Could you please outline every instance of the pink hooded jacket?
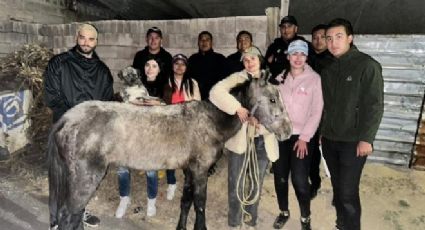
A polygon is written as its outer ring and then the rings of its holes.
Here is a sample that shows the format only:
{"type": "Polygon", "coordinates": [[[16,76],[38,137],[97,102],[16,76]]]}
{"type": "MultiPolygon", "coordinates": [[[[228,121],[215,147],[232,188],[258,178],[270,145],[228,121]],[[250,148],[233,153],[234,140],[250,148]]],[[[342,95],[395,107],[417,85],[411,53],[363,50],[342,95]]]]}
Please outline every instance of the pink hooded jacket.
{"type": "MultiPolygon", "coordinates": [[[[306,64],[303,73],[293,78],[290,72],[289,72],[285,81],[279,85],[279,89],[293,127],[293,135],[299,135],[299,139],[309,142],[312,137],[315,133],[319,125],[321,118],[323,107],[323,97],[320,77],[310,66],[306,64]]],[[[279,74],[276,79],[282,82],[283,74],[279,74]]]]}

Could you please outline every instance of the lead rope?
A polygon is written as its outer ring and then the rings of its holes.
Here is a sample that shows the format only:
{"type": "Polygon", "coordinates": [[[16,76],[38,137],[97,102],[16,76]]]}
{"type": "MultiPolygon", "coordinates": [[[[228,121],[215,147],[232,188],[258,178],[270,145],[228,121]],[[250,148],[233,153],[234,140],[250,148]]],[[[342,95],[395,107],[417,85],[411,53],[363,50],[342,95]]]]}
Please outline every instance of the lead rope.
{"type": "Polygon", "coordinates": [[[243,165],[240,172],[237,180],[236,189],[237,197],[241,205],[242,214],[241,217],[243,223],[245,215],[247,217],[246,222],[250,221],[252,218],[251,214],[245,210],[245,206],[255,204],[260,197],[260,193],[259,172],[257,154],[254,141],[255,133],[256,129],[254,125],[248,125],[247,130],[247,149],[244,158],[243,165]]]}

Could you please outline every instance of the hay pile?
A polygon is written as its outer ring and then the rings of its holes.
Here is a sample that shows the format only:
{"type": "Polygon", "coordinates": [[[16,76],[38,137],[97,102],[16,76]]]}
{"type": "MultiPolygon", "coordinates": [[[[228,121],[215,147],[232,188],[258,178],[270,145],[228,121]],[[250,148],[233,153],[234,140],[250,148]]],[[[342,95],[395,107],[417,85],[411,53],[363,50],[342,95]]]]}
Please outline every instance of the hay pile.
{"type": "Polygon", "coordinates": [[[51,112],[45,105],[43,101],[43,74],[50,58],[53,56],[53,52],[46,48],[36,44],[26,44],[21,49],[10,54],[4,58],[0,59],[0,82],[2,82],[2,90],[9,90],[16,91],[24,89],[28,89],[32,91],[33,97],[33,102],[28,115],[31,124],[28,133],[34,147],[40,150],[45,149],[49,129],[51,125],[51,112]]]}

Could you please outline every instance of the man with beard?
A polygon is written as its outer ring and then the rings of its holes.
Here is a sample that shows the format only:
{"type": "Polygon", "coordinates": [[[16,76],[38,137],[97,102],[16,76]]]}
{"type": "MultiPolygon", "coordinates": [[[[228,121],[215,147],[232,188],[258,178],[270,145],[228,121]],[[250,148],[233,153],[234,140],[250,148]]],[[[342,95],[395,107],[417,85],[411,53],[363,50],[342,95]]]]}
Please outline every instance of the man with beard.
{"type": "MultiPolygon", "coordinates": [[[[113,79],[109,68],[100,60],[95,51],[98,39],[98,33],[95,27],[89,24],[82,24],[77,28],[76,41],[76,45],[70,50],[55,56],[50,60],[44,74],[45,103],[53,112],[53,122],[58,121],[66,111],[79,104],[85,101],[94,100],[110,101],[113,97],[113,79]]],[[[91,226],[97,226],[100,221],[96,216],[91,215],[87,212],[84,212],[83,220],[86,225],[91,226]]],[[[57,210],[51,210],[56,205],[48,205],[51,207],[50,214],[50,229],[57,229],[57,210]]]]}

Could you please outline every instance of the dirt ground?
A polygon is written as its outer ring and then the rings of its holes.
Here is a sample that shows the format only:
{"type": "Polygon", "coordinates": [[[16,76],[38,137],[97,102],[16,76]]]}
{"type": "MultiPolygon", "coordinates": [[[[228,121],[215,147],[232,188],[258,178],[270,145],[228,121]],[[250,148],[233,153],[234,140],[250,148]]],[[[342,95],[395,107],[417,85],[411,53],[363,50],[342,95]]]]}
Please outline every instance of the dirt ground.
{"type": "MultiPolygon", "coordinates": [[[[363,173],[360,190],[363,210],[362,215],[362,230],[425,230],[425,172],[374,163],[367,163],[363,173]]],[[[182,192],[183,175],[181,170],[176,171],[178,187],[175,199],[169,202],[166,198],[166,181],[164,177],[160,181],[157,202],[157,215],[153,217],[146,217],[146,178],[143,172],[132,171],[132,186],[131,190],[132,202],[123,220],[132,222],[142,229],[149,229],[160,230],[175,229],[180,211],[180,199],[182,192]]],[[[209,178],[208,187],[208,195],[206,212],[208,229],[227,229],[227,160],[224,156],[219,162],[217,172],[209,178]]],[[[89,203],[88,208],[91,212],[99,215],[113,218],[114,213],[119,201],[117,182],[116,167],[110,167],[107,175],[95,195],[89,203]]],[[[27,183],[26,191],[47,199],[48,195],[47,175],[42,156],[30,161],[31,164],[14,163],[8,167],[1,168],[18,172],[15,177],[24,178],[27,183]]],[[[329,230],[334,228],[335,212],[331,205],[332,191],[329,178],[325,177],[322,169],[322,187],[318,195],[312,202],[312,228],[316,230],[329,230]]],[[[275,216],[279,213],[273,183],[273,174],[268,174],[265,179],[259,213],[259,220],[257,229],[271,229],[275,216]]],[[[292,186],[290,186],[290,202],[291,218],[284,230],[300,229],[299,218],[299,209],[292,186]]],[[[192,209],[188,224],[188,229],[193,229],[194,214],[192,209]]]]}

